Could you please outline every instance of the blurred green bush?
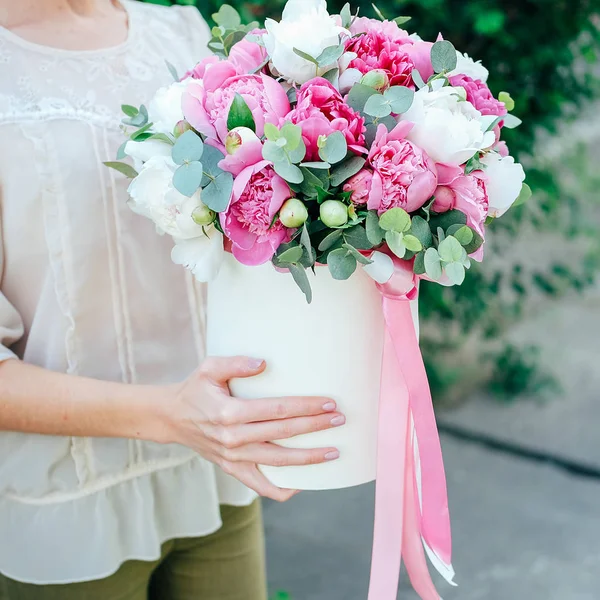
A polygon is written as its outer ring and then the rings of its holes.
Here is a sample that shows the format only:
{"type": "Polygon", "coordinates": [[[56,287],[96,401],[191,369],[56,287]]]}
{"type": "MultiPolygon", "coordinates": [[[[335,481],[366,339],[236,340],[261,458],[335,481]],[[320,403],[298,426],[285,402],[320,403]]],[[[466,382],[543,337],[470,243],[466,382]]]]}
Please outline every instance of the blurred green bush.
{"type": "MultiPolygon", "coordinates": [[[[553,167],[540,168],[532,158],[535,140],[540,131],[554,132],[561,123],[577,114],[579,108],[586,100],[600,95],[599,70],[594,68],[600,55],[600,0],[397,0],[377,0],[378,7],[386,17],[412,16],[405,28],[433,41],[440,32],[460,50],[483,62],[491,74],[489,82],[493,92],[508,91],[516,101],[515,114],[523,120],[523,125],[505,135],[511,153],[527,163],[528,181],[537,194],[529,206],[517,209],[495,226],[515,237],[525,222],[539,231],[553,231],[554,235],[572,239],[591,234],[586,213],[587,207],[576,194],[565,194],[558,174],[553,167]]],[[[427,322],[424,332],[423,346],[429,368],[432,386],[439,395],[461,378],[461,368],[452,367],[443,357],[459,353],[461,345],[470,342],[474,332],[481,338],[494,339],[523,314],[526,298],[531,291],[554,297],[576,288],[581,289],[592,283],[599,267],[596,249],[580,261],[560,257],[532,271],[516,260],[506,269],[495,271],[485,268],[474,268],[461,288],[443,288],[437,285],[424,285],[422,292],[422,315],[427,322]],[[511,293],[502,293],[507,286],[511,293]]],[[[280,14],[286,0],[229,0],[249,22],[280,14]]],[[[512,368],[521,374],[517,379],[506,376],[508,394],[517,393],[515,381],[522,381],[522,390],[531,388],[531,379],[522,375],[536,370],[522,367],[514,350],[510,347],[512,368]]],[[[196,4],[208,20],[221,4],[219,0],[144,0],[162,4],[196,4]]],[[[355,0],[350,3],[366,16],[375,16],[371,3],[365,0],[355,0]]],[[[589,175],[577,157],[571,157],[567,168],[577,169],[582,177],[589,175]]],[[[330,12],[339,12],[346,0],[328,0],[330,12]]],[[[501,368],[508,349],[498,348],[497,370],[501,368]]],[[[488,379],[496,388],[502,383],[490,373],[488,379]]],[[[530,365],[530,360],[524,353],[522,365],[530,365]]]]}

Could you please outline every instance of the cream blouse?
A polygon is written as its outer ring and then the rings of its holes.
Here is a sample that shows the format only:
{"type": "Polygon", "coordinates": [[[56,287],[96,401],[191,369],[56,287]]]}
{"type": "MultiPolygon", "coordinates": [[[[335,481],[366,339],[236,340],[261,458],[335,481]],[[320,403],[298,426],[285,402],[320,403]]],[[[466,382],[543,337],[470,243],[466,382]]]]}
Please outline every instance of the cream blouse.
{"type": "MultiPolygon", "coordinates": [[[[2,271],[0,303],[0,360],[14,356],[52,370],[107,380],[145,384],[163,384],[182,380],[195,369],[204,356],[204,291],[183,268],[170,263],[171,238],[158,237],[151,222],[132,213],[126,205],[127,179],[103,166],[102,161],[113,160],[123,137],[119,129],[121,103],[146,103],[156,89],[172,80],[164,62],[166,58],[182,72],[207,54],[208,27],[194,7],[167,8],[124,0],[131,26],[127,42],[107,50],[74,52],[34,45],[0,27],[0,194],[2,225],[2,271]]],[[[205,535],[221,527],[219,504],[248,505],[256,495],[187,448],[127,440],[66,438],[0,432],[0,572],[13,579],[39,584],[73,582],[108,577],[127,559],[157,559],[162,541],[176,537],[205,535]]]]}

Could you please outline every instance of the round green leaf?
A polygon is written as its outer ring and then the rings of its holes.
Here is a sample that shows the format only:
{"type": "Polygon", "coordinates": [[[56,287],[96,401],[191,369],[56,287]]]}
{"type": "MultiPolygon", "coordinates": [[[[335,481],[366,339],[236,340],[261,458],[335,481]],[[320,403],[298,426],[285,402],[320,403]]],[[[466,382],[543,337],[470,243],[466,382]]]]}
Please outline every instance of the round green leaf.
{"type": "Polygon", "coordinates": [[[365,224],[367,237],[370,243],[375,247],[379,246],[383,241],[385,237],[385,231],[380,226],[377,211],[372,210],[367,213],[365,224]]]}
{"type": "Polygon", "coordinates": [[[456,238],[452,236],[448,236],[439,245],[438,251],[440,259],[445,263],[452,263],[461,261],[463,255],[464,249],[456,238]]]}
{"type": "Polygon", "coordinates": [[[212,210],[219,213],[225,211],[230,203],[234,180],[232,174],[227,172],[223,172],[206,186],[202,192],[202,201],[212,210]]]}
{"type": "Polygon", "coordinates": [[[262,155],[264,159],[273,163],[284,161],[287,159],[285,151],[277,142],[273,141],[266,141],[263,147],[262,151],[262,155]]]}
{"type": "Polygon", "coordinates": [[[440,73],[446,71],[453,71],[457,66],[457,54],[455,49],[451,42],[445,40],[439,41],[434,44],[431,51],[431,57],[432,65],[436,73],[440,73]]]}
{"type": "Polygon", "coordinates": [[[322,160],[330,164],[335,164],[343,160],[346,156],[348,149],[346,138],[342,132],[337,131],[326,137],[324,146],[319,151],[319,155],[322,160]]]}
{"type": "Polygon", "coordinates": [[[175,163],[179,165],[190,162],[199,161],[203,155],[204,145],[200,137],[193,130],[188,130],[179,137],[172,148],[172,158],[175,163]]]}
{"type": "Polygon", "coordinates": [[[466,272],[464,267],[461,263],[455,262],[449,264],[445,266],[445,272],[449,280],[455,285],[461,285],[464,281],[466,272]]]}
{"type": "Polygon", "coordinates": [[[414,97],[414,91],[409,88],[401,86],[393,86],[384,93],[384,97],[390,104],[392,113],[401,114],[407,112],[412,105],[414,97]]]}
{"type": "Polygon", "coordinates": [[[452,233],[448,232],[448,235],[451,235],[458,240],[463,247],[467,247],[473,240],[474,234],[473,230],[469,227],[465,225],[461,227],[456,231],[452,233]]]}
{"type": "Polygon", "coordinates": [[[303,248],[299,245],[292,247],[277,255],[278,262],[297,263],[302,256],[303,252],[303,248]]]}
{"type": "Polygon", "coordinates": [[[386,117],[392,113],[392,109],[389,99],[378,93],[369,97],[364,107],[364,111],[366,114],[376,118],[386,117]]]}
{"type": "Polygon", "coordinates": [[[393,253],[400,258],[404,258],[407,249],[403,239],[404,235],[396,231],[387,231],[385,237],[386,242],[393,253]]]}
{"type": "MultiPolygon", "coordinates": [[[[181,166],[174,172],[173,183],[174,187],[183,195],[189,197],[193,196],[200,186],[203,178],[203,167],[200,162],[194,161],[181,166]]],[[[205,202],[209,208],[216,210],[206,202],[205,202]]]]}
{"type": "Polygon", "coordinates": [[[427,247],[431,246],[433,239],[430,227],[427,221],[421,217],[416,216],[412,218],[411,227],[411,233],[419,240],[423,247],[427,247]]]}
{"type": "Polygon", "coordinates": [[[337,280],[346,280],[354,273],[357,267],[357,261],[345,248],[340,248],[329,253],[327,260],[328,267],[333,278],[337,280]]]}
{"type": "Polygon", "coordinates": [[[286,181],[293,184],[299,184],[303,182],[304,176],[301,170],[297,166],[292,164],[288,160],[282,161],[274,162],[274,168],[276,173],[286,181]]]}
{"type": "Polygon", "coordinates": [[[393,231],[402,233],[408,231],[411,225],[411,220],[409,214],[404,209],[397,207],[390,209],[381,215],[379,222],[381,228],[387,231],[393,231]]]}
{"type": "Polygon", "coordinates": [[[423,247],[421,243],[418,238],[413,235],[408,234],[405,235],[403,240],[407,250],[414,252],[420,252],[423,247]]]}
{"type": "Polygon", "coordinates": [[[424,259],[424,263],[425,271],[428,277],[435,281],[437,281],[441,278],[442,274],[442,270],[440,258],[438,251],[434,248],[428,248],[425,253],[424,259]]]}

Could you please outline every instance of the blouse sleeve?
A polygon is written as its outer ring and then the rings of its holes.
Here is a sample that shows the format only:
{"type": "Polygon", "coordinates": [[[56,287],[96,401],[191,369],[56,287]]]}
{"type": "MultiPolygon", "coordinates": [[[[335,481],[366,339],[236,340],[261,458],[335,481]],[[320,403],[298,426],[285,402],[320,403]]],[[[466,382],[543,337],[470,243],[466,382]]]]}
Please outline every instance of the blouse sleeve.
{"type": "MultiPolygon", "coordinates": [[[[2,291],[0,291],[0,362],[13,358],[18,358],[16,354],[10,349],[12,345],[19,341],[24,334],[24,325],[21,316],[15,307],[11,304],[2,291]]],[[[4,271],[4,247],[3,240],[0,239],[0,273],[4,271]]]]}
{"type": "Polygon", "coordinates": [[[211,55],[211,51],[208,49],[207,45],[212,36],[210,28],[208,24],[199,11],[195,6],[187,5],[188,6],[177,5],[173,7],[180,12],[181,16],[187,27],[188,39],[191,45],[194,60],[198,62],[204,58],[211,55]]]}

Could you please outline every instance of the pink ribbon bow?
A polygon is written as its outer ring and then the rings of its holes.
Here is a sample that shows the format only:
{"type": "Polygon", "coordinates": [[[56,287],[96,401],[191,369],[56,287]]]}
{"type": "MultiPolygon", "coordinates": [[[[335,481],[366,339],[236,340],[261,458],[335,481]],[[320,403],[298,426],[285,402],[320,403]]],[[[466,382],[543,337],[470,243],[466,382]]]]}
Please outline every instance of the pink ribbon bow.
{"type": "Polygon", "coordinates": [[[408,263],[396,260],[394,274],[388,283],[377,285],[381,292],[386,326],[383,356],[379,410],[378,451],[374,537],[371,576],[368,600],[396,600],[400,568],[403,559],[413,587],[423,600],[440,600],[439,596],[431,579],[425,556],[426,551],[437,570],[451,583],[454,575],[451,564],[451,535],[444,466],[431,395],[414,325],[410,304],[418,295],[417,279],[408,263]]]}

